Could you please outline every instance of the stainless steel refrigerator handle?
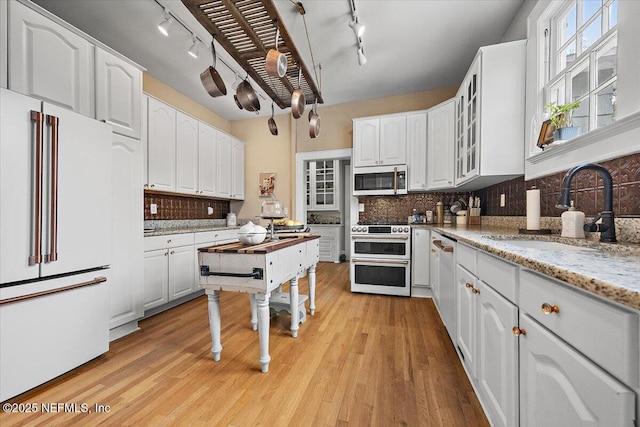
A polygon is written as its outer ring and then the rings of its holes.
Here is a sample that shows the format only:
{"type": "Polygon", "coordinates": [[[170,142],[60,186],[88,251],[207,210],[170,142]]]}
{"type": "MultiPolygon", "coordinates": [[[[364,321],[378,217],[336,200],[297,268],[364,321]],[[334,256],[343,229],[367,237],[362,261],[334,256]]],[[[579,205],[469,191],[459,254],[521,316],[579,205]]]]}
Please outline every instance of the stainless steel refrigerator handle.
{"type": "Polygon", "coordinates": [[[34,146],[35,156],[34,179],[34,201],[33,206],[34,210],[33,215],[34,227],[34,245],[29,260],[29,265],[35,265],[41,263],[41,200],[43,167],[42,163],[43,151],[43,138],[42,131],[43,113],[37,111],[31,110],[31,122],[35,121],[35,135],[34,146]]]}
{"type": "Polygon", "coordinates": [[[51,195],[50,218],[50,253],[45,261],[48,262],[53,262],[58,259],[57,248],[57,210],[58,188],[58,136],[59,118],[51,115],[47,115],[47,122],[51,129],[51,195]]]}

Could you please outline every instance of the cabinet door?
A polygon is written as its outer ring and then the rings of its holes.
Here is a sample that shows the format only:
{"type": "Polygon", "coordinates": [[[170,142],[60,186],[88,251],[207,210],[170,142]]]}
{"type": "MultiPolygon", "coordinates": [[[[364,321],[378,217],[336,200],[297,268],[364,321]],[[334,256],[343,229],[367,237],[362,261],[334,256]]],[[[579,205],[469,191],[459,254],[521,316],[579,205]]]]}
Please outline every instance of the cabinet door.
{"type": "Polygon", "coordinates": [[[109,285],[110,295],[110,329],[137,319],[143,316],[143,256],[142,233],[143,223],[142,156],[141,141],[114,134],[112,146],[112,169],[117,172],[112,174],[112,189],[111,202],[113,218],[112,237],[112,256],[109,285]]]}
{"type": "Polygon", "coordinates": [[[512,328],[518,324],[518,307],[504,298],[489,286],[480,280],[476,286],[479,300],[478,311],[479,316],[477,344],[476,367],[476,375],[479,389],[493,425],[506,427],[518,425],[518,346],[516,337],[512,334],[512,328]]]}
{"type": "Polygon", "coordinates": [[[196,288],[196,284],[194,276],[194,267],[195,262],[194,255],[194,245],[179,247],[169,249],[169,301],[173,300],[194,292],[196,288]]]}
{"type": "Polygon", "coordinates": [[[456,297],[457,328],[456,344],[464,362],[472,378],[476,377],[477,361],[478,308],[477,288],[477,278],[460,265],[457,265],[456,278],[457,282],[456,297]]]}
{"type": "Polygon", "coordinates": [[[337,236],[335,231],[331,229],[327,230],[323,230],[321,233],[321,236],[319,240],[319,260],[322,262],[336,262],[338,259],[337,253],[338,247],[337,236]]]}
{"type": "Polygon", "coordinates": [[[231,187],[231,198],[238,200],[244,200],[244,142],[243,142],[234,138],[232,140],[232,164],[231,187]]]}
{"type": "Polygon", "coordinates": [[[456,151],[456,185],[464,182],[478,175],[479,169],[479,157],[480,131],[479,127],[480,119],[480,71],[481,55],[479,55],[470,68],[460,90],[457,102],[457,119],[460,119],[459,128],[460,133],[457,137],[456,151]]]}
{"type": "Polygon", "coordinates": [[[428,111],[427,136],[427,185],[428,189],[451,188],[454,182],[454,159],[455,141],[454,130],[455,102],[452,100],[438,107],[428,111]]]}
{"type": "Polygon", "coordinates": [[[215,195],[215,181],[216,159],[216,143],[217,133],[214,128],[201,122],[198,125],[198,193],[201,194],[211,196],[215,195]]]}
{"type": "Polygon", "coordinates": [[[354,122],[353,131],[353,152],[354,166],[357,167],[378,165],[379,159],[380,125],[380,119],[369,119],[367,120],[361,120],[354,122]]]}
{"type": "Polygon", "coordinates": [[[4,1],[0,3],[0,87],[7,88],[7,72],[8,64],[7,41],[8,34],[7,33],[7,24],[8,20],[7,15],[7,6],[8,2],[4,1]]]}
{"type": "Polygon", "coordinates": [[[409,184],[408,191],[424,191],[427,187],[427,113],[411,114],[407,116],[407,143],[409,155],[407,160],[409,184]]]}
{"type": "Polygon", "coordinates": [[[519,335],[520,369],[520,425],[524,427],[533,426],[629,426],[634,425],[635,409],[635,394],[604,371],[528,316],[520,313],[519,328],[526,330],[526,335],[519,335]]]}
{"type": "Polygon", "coordinates": [[[197,193],[198,163],[198,122],[190,116],[178,111],[176,114],[176,191],[189,194],[193,194],[197,193]]]}
{"type": "Polygon", "coordinates": [[[144,311],[165,304],[169,301],[168,294],[169,272],[168,249],[161,249],[159,250],[148,251],[144,253],[144,311]]]}
{"type": "Polygon", "coordinates": [[[153,98],[148,98],[148,148],[147,152],[148,170],[148,178],[149,188],[154,190],[175,191],[176,163],[175,159],[176,153],[176,111],[171,107],[153,98]]]}
{"type": "Polygon", "coordinates": [[[406,164],[406,151],[407,147],[406,132],[406,116],[396,116],[392,117],[380,118],[380,132],[379,155],[379,165],[385,165],[406,164]]]}
{"type": "Polygon", "coordinates": [[[310,210],[339,210],[339,172],[338,168],[339,162],[334,160],[309,162],[310,190],[310,210]]]}
{"type": "Polygon", "coordinates": [[[433,298],[435,303],[439,308],[440,302],[440,297],[439,274],[439,251],[435,249],[433,245],[433,241],[442,238],[439,234],[435,232],[431,232],[431,240],[429,252],[430,254],[430,283],[432,288],[433,294],[433,298]]]}
{"type": "Polygon", "coordinates": [[[141,94],[142,74],[139,69],[103,49],[96,47],[96,118],[111,125],[114,132],[137,139],[141,138],[141,94]]]}
{"type": "Polygon", "coordinates": [[[431,244],[430,239],[430,229],[413,228],[413,232],[411,241],[412,247],[411,270],[412,268],[412,286],[423,287],[430,287],[430,256],[429,252],[431,244]]]}
{"type": "Polygon", "coordinates": [[[217,137],[216,160],[217,164],[216,173],[216,190],[217,196],[222,197],[229,198],[231,194],[232,153],[232,140],[230,136],[219,131],[217,137]]]}
{"type": "Polygon", "coordinates": [[[19,2],[9,2],[9,50],[11,57],[9,63],[8,88],[93,118],[93,45],[78,35],[55,23],[19,2]]]}

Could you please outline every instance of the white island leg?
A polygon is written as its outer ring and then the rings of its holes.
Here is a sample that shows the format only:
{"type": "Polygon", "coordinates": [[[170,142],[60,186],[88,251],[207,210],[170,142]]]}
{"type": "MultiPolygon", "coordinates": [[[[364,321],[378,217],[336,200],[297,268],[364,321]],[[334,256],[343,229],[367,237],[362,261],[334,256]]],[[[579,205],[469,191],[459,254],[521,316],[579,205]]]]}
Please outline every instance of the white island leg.
{"type": "Polygon", "coordinates": [[[291,332],[293,338],[297,338],[299,328],[299,324],[300,316],[298,309],[299,294],[298,287],[298,275],[296,274],[290,281],[290,302],[291,324],[291,332]]]}
{"type": "Polygon", "coordinates": [[[270,292],[265,294],[261,293],[255,294],[255,299],[257,302],[258,328],[260,348],[260,356],[259,361],[260,361],[263,373],[268,373],[270,359],[269,350],[269,328],[270,324],[269,305],[270,292]]]}
{"type": "Polygon", "coordinates": [[[212,345],[211,352],[213,353],[214,361],[219,361],[222,348],[221,344],[220,333],[221,327],[220,308],[219,295],[220,291],[210,289],[206,289],[206,293],[208,296],[208,308],[212,345]]]}
{"type": "Polygon", "coordinates": [[[251,293],[253,294],[249,294],[250,296],[251,319],[252,328],[255,332],[258,328],[257,303],[256,301],[255,294],[251,293]]]}
{"type": "Polygon", "coordinates": [[[308,279],[309,293],[309,302],[310,314],[314,316],[315,310],[315,296],[316,274],[316,264],[309,266],[309,275],[308,279]]]}

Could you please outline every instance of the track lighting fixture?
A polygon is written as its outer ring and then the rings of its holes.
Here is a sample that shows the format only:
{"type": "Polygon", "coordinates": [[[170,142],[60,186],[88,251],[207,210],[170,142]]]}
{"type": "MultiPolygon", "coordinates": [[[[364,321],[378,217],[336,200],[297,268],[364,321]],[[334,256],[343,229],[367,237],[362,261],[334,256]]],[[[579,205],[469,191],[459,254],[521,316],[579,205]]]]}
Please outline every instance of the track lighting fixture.
{"type": "Polygon", "coordinates": [[[358,21],[358,15],[354,13],[352,21],[349,22],[349,25],[355,33],[356,37],[360,38],[364,34],[365,28],[365,26],[358,21]]]}
{"type": "Polygon", "coordinates": [[[199,51],[198,40],[195,35],[196,34],[192,34],[192,37],[193,43],[189,49],[188,52],[189,55],[196,59],[198,58],[199,51]]]}
{"type": "Polygon", "coordinates": [[[168,36],[169,32],[168,31],[169,27],[173,21],[173,18],[167,9],[168,8],[164,8],[164,14],[165,20],[161,22],[158,26],[158,30],[165,36],[168,36]]]}
{"type": "Polygon", "coordinates": [[[364,47],[360,47],[357,52],[358,58],[358,62],[360,66],[364,65],[367,63],[367,59],[364,53],[363,48],[364,47]]]}

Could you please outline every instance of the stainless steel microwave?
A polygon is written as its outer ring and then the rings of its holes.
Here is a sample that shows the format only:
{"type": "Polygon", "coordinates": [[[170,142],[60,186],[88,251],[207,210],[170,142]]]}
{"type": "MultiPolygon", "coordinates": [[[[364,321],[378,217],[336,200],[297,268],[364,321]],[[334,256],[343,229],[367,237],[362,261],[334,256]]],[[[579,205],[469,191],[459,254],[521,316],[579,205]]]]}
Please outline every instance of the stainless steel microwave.
{"type": "Polygon", "coordinates": [[[353,170],[353,195],[357,196],[376,195],[400,195],[407,194],[407,165],[396,165],[394,166],[356,167],[353,170]]]}

